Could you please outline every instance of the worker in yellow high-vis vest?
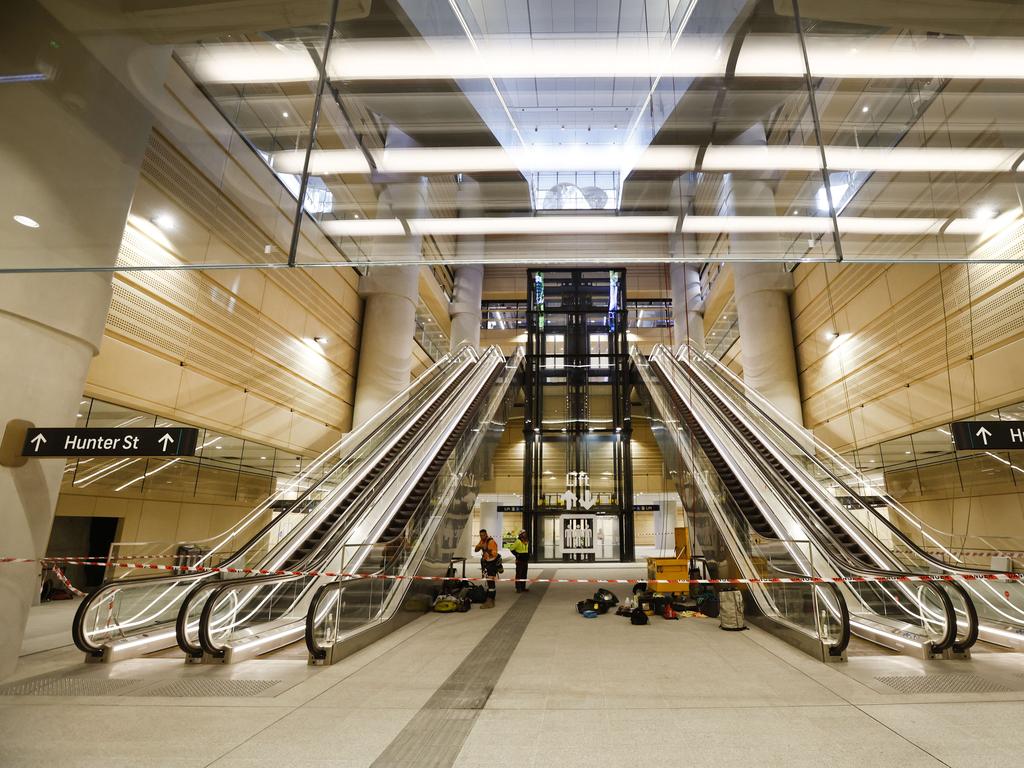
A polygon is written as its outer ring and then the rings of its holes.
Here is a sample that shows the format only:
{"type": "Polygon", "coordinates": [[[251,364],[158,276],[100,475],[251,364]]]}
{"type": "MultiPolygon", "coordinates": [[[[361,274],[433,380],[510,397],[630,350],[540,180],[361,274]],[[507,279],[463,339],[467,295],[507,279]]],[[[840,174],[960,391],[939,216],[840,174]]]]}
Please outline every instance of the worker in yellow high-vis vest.
{"type": "Polygon", "coordinates": [[[517,592],[528,592],[528,584],[529,542],[526,530],[521,530],[518,535],[517,539],[509,546],[509,550],[514,554],[516,562],[515,587],[517,592]]]}

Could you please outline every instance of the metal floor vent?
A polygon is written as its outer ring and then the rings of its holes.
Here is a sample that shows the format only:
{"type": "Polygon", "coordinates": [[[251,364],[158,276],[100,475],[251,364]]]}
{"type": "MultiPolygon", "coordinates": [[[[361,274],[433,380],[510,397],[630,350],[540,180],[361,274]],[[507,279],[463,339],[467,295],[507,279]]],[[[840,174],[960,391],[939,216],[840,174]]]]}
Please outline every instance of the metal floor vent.
{"type": "Polygon", "coordinates": [[[875,679],[905,694],[968,693],[985,693],[1008,692],[1014,690],[995,681],[975,675],[957,674],[943,674],[939,675],[883,676],[875,679]]]}
{"type": "Polygon", "coordinates": [[[0,695],[14,696],[115,696],[145,681],[134,679],[97,679],[77,677],[63,677],[61,678],[39,678],[12,683],[0,687],[0,695]]]}
{"type": "Polygon", "coordinates": [[[134,695],[143,696],[156,696],[185,698],[200,697],[249,697],[258,696],[274,686],[280,684],[282,680],[247,680],[204,678],[195,678],[170,682],[149,688],[134,695]]]}

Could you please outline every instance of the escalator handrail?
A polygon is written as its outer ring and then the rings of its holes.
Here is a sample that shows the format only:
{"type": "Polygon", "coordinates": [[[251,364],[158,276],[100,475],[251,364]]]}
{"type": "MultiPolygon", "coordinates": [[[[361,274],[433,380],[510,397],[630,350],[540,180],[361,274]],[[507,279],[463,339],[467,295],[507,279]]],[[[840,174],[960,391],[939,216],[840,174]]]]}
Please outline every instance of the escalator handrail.
{"type": "MultiPolygon", "coordinates": [[[[808,504],[791,485],[773,472],[765,474],[764,460],[741,435],[736,435],[736,442],[752,461],[764,480],[779,493],[794,507],[801,510],[800,521],[817,542],[828,561],[841,572],[848,572],[860,576],[887,577],[902,576],[909,573],[866,566],[853,558],[835,538],[834,534],[826,528],[812,511],[804,509],[808,504]]],[[[940,653],[957,642],[958,623],[956,611],[948,594],[933,581],[919,582],[922,588],[934,593],[943,607],[945,628],[944,637],[937,643],[931,643],[933,653],[940,653]]],[[[970,606],[967,610],[967,618],[971,625],[967,636],[977,633],[976,611],[969,597],[964,602],[970,606]],[[971,622],[972,615],[976,618],[971,622]]],[[[724,416],[713,403],[705,402],[710,411],[720,417],[724,416]]],[[[720,424],[731,433],[735,433],[735,427],[725,419],[720,424]]],[[[703,401],[707,401],[707,394],[699,386],[694,388],[703,401]]],[[[661,368],[660,359],[651,362],[661,368]]],[[[679,362],[669,355],[669,359],[679,362]]],[[[966,597],[966,590],[961,594],[966,597]]]]}

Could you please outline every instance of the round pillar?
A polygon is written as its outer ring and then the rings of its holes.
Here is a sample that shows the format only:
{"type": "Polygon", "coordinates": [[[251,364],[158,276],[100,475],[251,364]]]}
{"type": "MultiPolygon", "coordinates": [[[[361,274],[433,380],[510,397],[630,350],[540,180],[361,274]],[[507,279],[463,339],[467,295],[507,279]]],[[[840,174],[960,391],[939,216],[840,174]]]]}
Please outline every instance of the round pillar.
{"type": "MultiPolygon", "coordinates": [[[[415,329],[415,313],[419,298],[419,264],[373,267],[360,280],[359,291],[364,300],[364,304],[353,417],[353,429],[369,420],[386,403],[410,384],[415,329]]],[[[382,193],[378,203],[378,218],[423,218],[426,214],[426,179],[413,182],[392,184],[382,193]]],[[[375,243],[373,256],[384,261],[419,261],[422,238],[413,234],[400,238],[381,238],[375,243]]]]}
{"type": "MultiPolygon", "coordinates": [[[[704,306],[701,294],[700,277],[696,264],[688,263],[675,263],[670,266],[670,276],[672,299],[673,333],[673,349],[677,350],[681,345],[686,344],[699,351],[703,351],[705,344],[704,319],[703,314],[704,306]]],[[[693,234],[679,236],[685,248],[686,239],[693,240],[693,234]]]]}
{"type": "MultiPolygon", "coordinates": [[[[6,175],[0,189],[0,262],[6,266],[107,268],[114,266],[152,123],[151,113],[85,46],[38,6],[27,4],[9,19],[4,57],[17,71],[30,72],[45,66],[75,75],[8,86],[0,94],[0,111],[18,118],[0,121],[0,162],[6,175]],[[13,215],[30,216],[39,226],[31,229],[14,222],[13,215]],[[48,40],[61,40],[59,49],[46,45],[48,40]]],[[[49,427],[74,425],[89,365],[101,342],[111,293],[110,273],[60,273],[0,276],[0,338],[9,364],[0,380],[0,431],[14,418],[49,427]]],[[[37,559],[45,554],[65,463],[60,459],[31,459],[19,467],[0,467],[0,528],[3,532],[3,556],[37,559]]],[[[10,675],[16,667],[29,608],[39,597],[39,565],[12,563],[0,567],[0,679],[10,675]]],[[[163,69],[149,71],[157,85],[163,82],[163,69]]]]}

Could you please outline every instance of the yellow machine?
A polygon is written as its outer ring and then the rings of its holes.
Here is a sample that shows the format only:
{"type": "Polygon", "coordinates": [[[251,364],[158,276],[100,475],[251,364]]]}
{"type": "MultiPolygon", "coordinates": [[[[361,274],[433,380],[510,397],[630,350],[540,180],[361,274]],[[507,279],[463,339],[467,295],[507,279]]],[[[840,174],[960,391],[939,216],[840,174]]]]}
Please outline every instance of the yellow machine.
{"type": "Polygon", "coordinates": [[[648,589],[652,592],[689,594],[690,590],[689,583],[673,584],[654,583],[656,579],[689,580],[690,547],[687,527],[676,527],[674,533],[674,542],[675,556],[670,558],[647,558],[647,567],[648,589]]]}

